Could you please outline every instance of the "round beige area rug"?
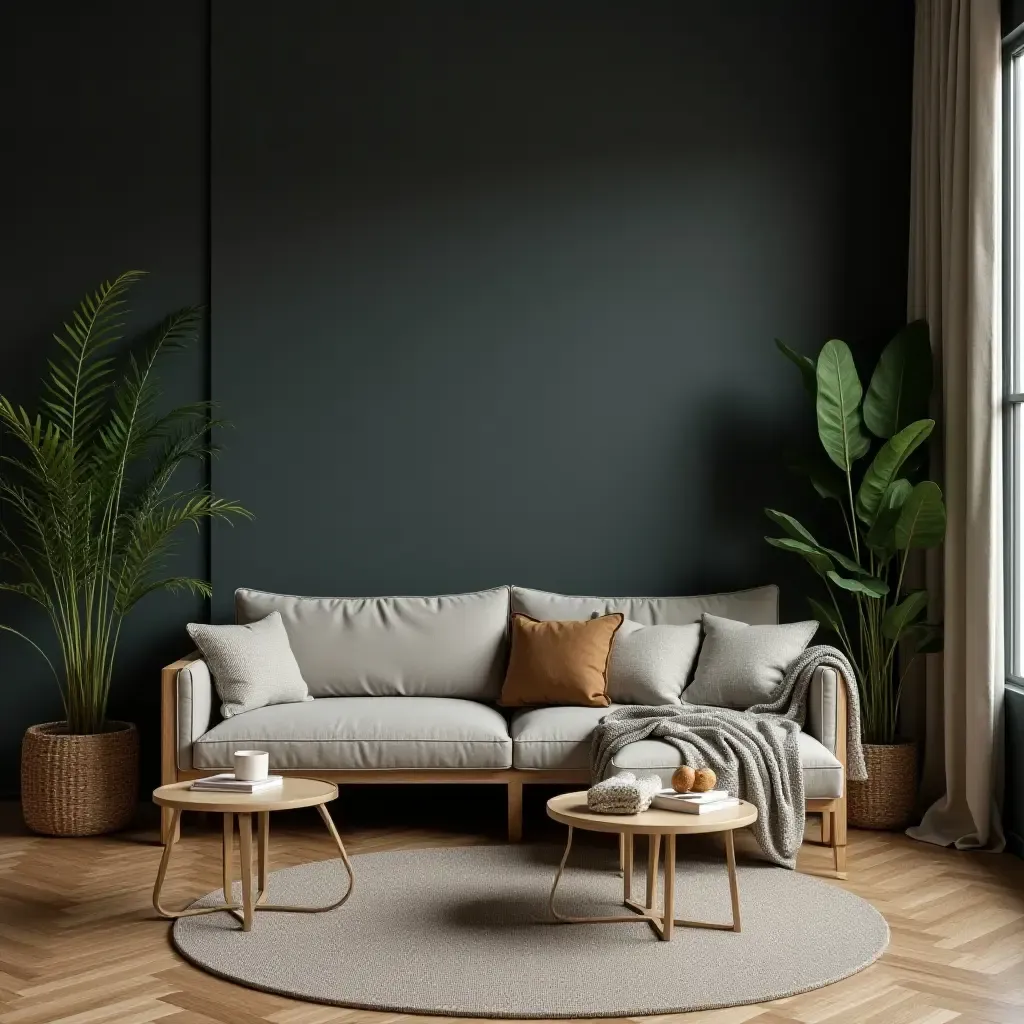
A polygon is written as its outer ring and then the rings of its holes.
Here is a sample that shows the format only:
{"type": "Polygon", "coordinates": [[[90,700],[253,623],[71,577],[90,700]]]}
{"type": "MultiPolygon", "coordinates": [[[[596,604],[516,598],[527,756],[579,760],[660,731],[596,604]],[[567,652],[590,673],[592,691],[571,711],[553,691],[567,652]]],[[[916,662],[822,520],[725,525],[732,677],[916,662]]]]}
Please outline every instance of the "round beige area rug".
{"type": "MultiPolygon", "coordinates": [[[[383,1011],[484,1017],[537,1018],[628,1016],[670,1013],[772,1000],[831,984],[870,965],[887,947],[889,931],[883,918],[869,903],[831,883],[757,862],[740,863],[741,933],[678,927],[673,942],[660,942],[646,923],[604,925],[552,923],[546,903],[561,850],[550,847],[523,845],[425,849],[355,856],[355,892],[343,907],[325,914],[257,913],[251,933],[243,933],[235,916],[225,913],[178,919],[173,928],[174,945],[189,961],[215,974],[257,989],[306,1000],[383,1011]]],[[[559,910],[572,915],[618,914],[623,886],[615,851],[583,847],[573,852],[559,891],[559,910]]],[[[685,848],[677,867],[676,917],[728,922],[731,910],[725,864],[712,850],[688,861],[685,848]]],[[[277,871],[270,876],[270,902],[315,905],[336,901],[346,881],[339,861],[323,861],[277,871]]],[[[644,893],[643,866],[637,866],[633,895],[644,893]]],[[[220,889],[196,904],[221,901],[220,889]]],[[[645,860],[643,840],[637,841],[637,861],[645,860]]]]}

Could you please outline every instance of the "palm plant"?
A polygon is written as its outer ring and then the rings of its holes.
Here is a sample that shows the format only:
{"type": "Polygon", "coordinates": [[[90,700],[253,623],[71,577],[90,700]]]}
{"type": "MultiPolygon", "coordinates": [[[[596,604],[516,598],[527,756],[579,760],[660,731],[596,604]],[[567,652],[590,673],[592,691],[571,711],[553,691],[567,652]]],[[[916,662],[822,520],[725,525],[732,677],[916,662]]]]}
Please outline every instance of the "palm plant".
{"type": "Polygon", "coordinates": [[[113,670],[123,619],[139,600],[155,590],[188,591],[208,597],[212,589],[206,580],[165,574],[173,534],[185,524],[250,515],[240,504],[215,497],[204,484],[171,489],[177,470],[187,462],[212,456],[210,404],[202,401],[161,413],[156,368],[158,359],[196,339],[203,309],[191,306],[174,312],[130,346],[123,370],[117,370],[113,349],[121,340],[127,292],[144,274],[130,270],[86,296],[55,339],[61,351],[49,362],[40,411],[34,415],[0,395],[0,428],[17,443],[15,452],[0,459],[0,507],[11,515],[0,522],[0,560],[17,574],[0,588],[24,596],[46,611],[63,662],[59,673],[39,643],[9,626],[0,627],[27,640],[46,660],[60,687],[69,733],[84,734],[103,732],[113,670]]]}
{"type": "Polygon", "coordinates": [[[818,495],[840,511],[848,547],[845,552],[821,543],[796,518],[771,508],[764,511],[787,536],[766,538],[769,544],[802,556],[823,582],[830,603],[809,599],[814,615],[834,632],[857,673],[865,741],[888,745],[895,741],[900,700],[907,669],[916,656],[941,648],[941,626],[923,621],[929,599],[925,590],[909,588],[907,569],[911,551],[938,546],[944,538],[946,513],[939,485],[922,477],[921,447],[934,430],[935,421],[927,417],[932,383],[932,356],[927,325],[920,320],[906,326],[883,350],[865,394],[850,350],[843,341],[828,340],[815,361],[777,340],[778,348],[797,366],[815,407],[818,437],[828,459],[803,467],[818,495]],[[859,472],[856,464],[873,451],[873,458],[859,472]]]}

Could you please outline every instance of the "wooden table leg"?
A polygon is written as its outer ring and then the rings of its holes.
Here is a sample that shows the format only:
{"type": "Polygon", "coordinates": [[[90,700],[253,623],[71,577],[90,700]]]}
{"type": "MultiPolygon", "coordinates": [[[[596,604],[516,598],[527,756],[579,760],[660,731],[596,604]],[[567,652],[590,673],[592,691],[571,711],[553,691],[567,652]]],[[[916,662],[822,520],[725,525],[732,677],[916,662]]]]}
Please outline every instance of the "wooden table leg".
{"type": "Polygon", "coordinates": [[[732,830],[727,830],[725,835],[726,851],[733,919],[732,930],[736,932],[741,932],[740,912],[734,841],[734,834],[732,830]]]}
{"type": "Polygon", "coordinates": [[[257,851],[258,873],[257,886],[258,890],[256,902],[257,906],[265,902],[268,896],[268,887],[267,880],[269,864],[269,840],[270,812],[262,811],[258,813],[258,830],[257,851]]]}
{"type": "Polygon", "coordinates": [[[671,941],[673,936],[675,907],[676,837],[675,833],[668,833],[665,838],[664,875],[664,901],[661,936],[664,941],[671,941]]]}
{"type": "Polygon", "coordinates": [[[726,830],[725,835],[726,856],[732,911],[732,921],[728,923],[723,923],[675,919],[673,924],[685,927],[739,932],[741,930],[738,885],[733,830],[726,830]]]}
{"type": "Polygon", "coordinates": [[[253,913],[252,867],[252,821],[250,813],[238,814],[240,839],[240,863],[242,887],[243,931],[248,932],[252,929],[253,913]]]}
{"type": "Polygon", "coordinates": [[[660,850],[660,835],[648,835],[648,844],[647,884],[646,893],[646,908],[653,912],[657,895],[657,881],[660,850]]]}
{"type": "Polygon", "coordinates": [[[230,903],[232,899],[233,881],[233,845],[234,815],[230,813],[223,813],[222,865],[222,878],[225,903],[230,903]]]}
{"type": "MultiPolygon", "coordinates": [[[[175,847],[176,843],[169,843],[164,846],[152,897],[153,906],[160,915],[166,918],[174,919],[237,909],[237,905],[229,902],[209,907],[189,908],[176,911],[163,907],[161,900],[161,894],[172,852],[175,847]]],[[[176,834],[179,827],[181,813],[181,809],[171,809],[169,828],[176,834]]]]}
{"type": "MultiPolygon", "coordinates": [[[[302,913],[322,913],[339,909],[350,897],[354,888],[354,872],[343,843],[328,809],[323,803],[316,808],[335,843],[348,877],[348,886],[344,894],[335,902],[326,906],[310,906],[262,903],[257,900],[253,910],[262,911],[302,913]]],[[[261,823],[261,836],[266,837],[267,851],[262,862],[265,866],[269,860],[269,813],[265,828],[261,823]]],[[[260,885],[266,885],[264,880],[260,885]]]]}
{"type": "Polygon", "coordinates": [[[634,838],[632,834],[619,833],[622,840],[623,882],[623,902],[628,903],[631,898],[631,890],[634,867],[634,838]]]}

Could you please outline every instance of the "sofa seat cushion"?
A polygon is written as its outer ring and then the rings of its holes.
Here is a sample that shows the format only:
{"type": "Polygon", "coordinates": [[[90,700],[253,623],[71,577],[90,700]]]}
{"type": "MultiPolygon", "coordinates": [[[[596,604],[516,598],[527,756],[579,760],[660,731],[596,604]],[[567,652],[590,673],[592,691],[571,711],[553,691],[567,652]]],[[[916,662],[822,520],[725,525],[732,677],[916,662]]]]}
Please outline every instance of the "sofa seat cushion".
{"type": "Polygon", "coordinates": [[[517,711],[511,718],[510,729],[513,745],[513,765],[521,769],[587,769],[589,765],[592,733],[599,720],[620,705],[613,704],[608,707],[548,707],[517,711]]]}
{"type": "Polygon", "coordinates": [[[271,769],[347,770],[396,769],[504,769],[512,765],[512,744],[504,717],[492,707],[463,699],[408,697],[335,697],[257,709],[225,720],[194,742],[193,765],[200,769],[231,769],[233,751],[242,747],[269,751],[271,769]]]}
{"type": "MultiPolygon", "coordinates": [[[[843,791],[843,767],[836,757],[817,740],[805,732],[797,734],[804,777],[806,799],[828,799],[840,797],[843,791]]],[[[660,740],[647,739],[635,742],[624,747],[613,757],[607,775],[613,775],[620,771],[648,770],[657,773],[662,779],[666,787],[670,786],[672,773],[682,762],[680,752],[673,746],[660,740]]]]}

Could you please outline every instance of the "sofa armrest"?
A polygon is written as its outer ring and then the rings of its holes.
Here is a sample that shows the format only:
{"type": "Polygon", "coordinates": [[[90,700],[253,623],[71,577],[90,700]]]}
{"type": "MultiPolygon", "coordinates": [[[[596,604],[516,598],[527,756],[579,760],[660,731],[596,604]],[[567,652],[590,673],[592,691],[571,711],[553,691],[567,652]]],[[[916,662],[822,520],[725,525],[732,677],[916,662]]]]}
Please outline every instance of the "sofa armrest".
{"type": "Polygon", "coordinates": [[[832,754],[836,754],[839,729],[839,675],[834,668],[819,665],[814,672],[808,692],[808,702],[805,723],[805,731],[816,739],[832,754]]]}
{"type": "Polygon", "coordinates": [[[198,651],[189,656],[165,667],[162,671],[162,695],[161,706],[162,728],[162,780],[165,784],[176,779],[178,770],[192,770],[192,749],[194,741],[211,727],[214,709],[214,688],[208,666],[199,656],[198,651]]]}

